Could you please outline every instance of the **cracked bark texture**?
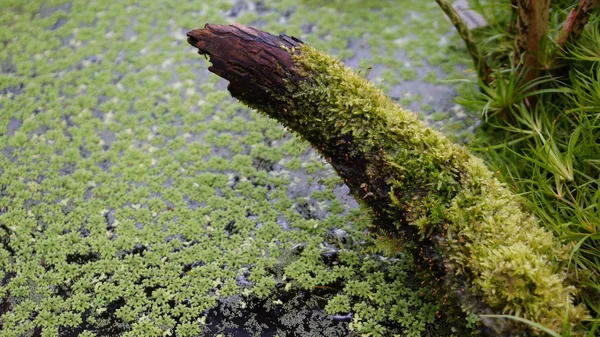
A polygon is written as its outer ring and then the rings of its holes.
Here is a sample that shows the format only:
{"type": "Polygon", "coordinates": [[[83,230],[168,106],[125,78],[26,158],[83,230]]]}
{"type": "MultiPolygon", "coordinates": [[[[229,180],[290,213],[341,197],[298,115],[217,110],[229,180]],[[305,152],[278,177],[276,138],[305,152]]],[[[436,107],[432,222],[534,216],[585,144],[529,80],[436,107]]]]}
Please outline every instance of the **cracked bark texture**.
{"type": "Polygon", "coordinates": [[[525,75],[523,81],[526,83],[538,77],[540,65],[539,59],[546,51],[544,50],[547,37],[549,18],[550,0],[517,0],[518,13],[517,17],[515,43],[514,49],[513,62],[515,65],[521,62],[526,69],[525,75]]]}
{"type": "Polygon", "coordinates": [[[284,79],[288,73],[293,76],[298,76],[288,71],[293,67],[292,56],[280,46],[290,48],[297,47],[302,41],[286,35],[275,36],[253,28],[237,24],[227,26],[207,24],[204,29],[196,29],[187,33],[189,43],[197,48],[199,54],[209,55],[212,65],[208,70],[230,82],[228,89],[233,97],[256,104],[270,104],[273,91],[280,91],[285,89],[284,79]]]}

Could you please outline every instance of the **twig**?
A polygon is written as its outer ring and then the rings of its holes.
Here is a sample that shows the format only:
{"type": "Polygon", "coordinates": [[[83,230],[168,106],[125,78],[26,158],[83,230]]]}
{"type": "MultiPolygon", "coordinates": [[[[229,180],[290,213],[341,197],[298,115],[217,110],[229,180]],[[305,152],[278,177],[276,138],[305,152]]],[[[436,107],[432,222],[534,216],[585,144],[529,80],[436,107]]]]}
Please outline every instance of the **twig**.
{"type": "Polygon", "coordinates": [[[465,23],[451,4],[446,0],[435,0],[448,17],[457,30],[460,36],[463,40],[470,55],[473,60],[474,65],[477,71],[479,79],[484,83],[489,83],[489,76],[491,72],[489,67],[481,54],[473,36],[465,23]]]}
{"type": "Polygon", "coordinates": [[[559,46],[564,46],[568,41],[572,41],[577,39],[583,30],[589,19],[590,13],[599,5],[599,0],[581,0],[576,8],[573,8],[570,12],[565,22],[559,37],[558,42],[559,46]]]}

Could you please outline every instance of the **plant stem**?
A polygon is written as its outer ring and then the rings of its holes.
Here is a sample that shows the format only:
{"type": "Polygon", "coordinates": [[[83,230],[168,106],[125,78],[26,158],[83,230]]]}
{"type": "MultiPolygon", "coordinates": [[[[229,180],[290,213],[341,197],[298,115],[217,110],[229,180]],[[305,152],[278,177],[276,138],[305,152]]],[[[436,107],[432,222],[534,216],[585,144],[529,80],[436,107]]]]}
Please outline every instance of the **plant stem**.
{"type": "Polygon", "coordinates": [[[579,36],[587,23],[591,13],[598,5],[600,1],[598,0],[581,0],[577,6],[571,10],[563,26],[563,28],[559,36],[558,43],[561,46],[565,45],[567,42],[576,40],[579,36]]]}
{"type": "Polygon", "coordinates": [[[512,35],[515,29],[515,21],[516,17],[518,14],[518,7],[517,0],[511,0],[511,18],[508,25],[507,29],[507,33],[512,35]]]}
{"type": "Polygon", "coordinates": [[[518,0],[517,32],[515,38],[515,43],[513,59],[514,64],[517,65],[522,61],[524,67],[526,67],[526,72],[523,80],[524,84],[536,78],[539,73],[539,65],[538,58],[544,52],[542,48],[545,44],[546,35],[548,30],[549,16],[550,0],[518,0]]]}
{"type": "Polygon", "coordinates": [[[487,84],[489,81],[490,69],[479,50],[478,46],[475,40],[467,26],[453,6],[446,0],[435,0],[448,17],[457,30],[460,36],[463,40],[470,55],[473,60],[474,65],[477,71],[479,80],[483,83],[487,84]]]}

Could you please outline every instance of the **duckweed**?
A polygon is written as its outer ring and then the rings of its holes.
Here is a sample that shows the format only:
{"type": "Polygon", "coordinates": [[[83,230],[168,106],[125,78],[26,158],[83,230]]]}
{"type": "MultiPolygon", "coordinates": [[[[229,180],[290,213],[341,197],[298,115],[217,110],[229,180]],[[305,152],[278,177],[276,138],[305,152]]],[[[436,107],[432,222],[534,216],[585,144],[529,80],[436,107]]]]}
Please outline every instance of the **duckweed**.
{"type": "MultiPolygon", "coordinates": [[[[415,22],[443,21],[433,2],[333,1],[326,6],[316,1],[159,1],[141,0],[107,1],[52,0],[28,2],[4,0],[0,14],[0,176],[0,330],[1,336],[218,336],[227,336],[234,328],[259,335],[344,336],[351,330],[374,336],[401,334],[432,336],[452,335],[452,329],[445,324],[442,305],[424,288],[411,260],[397,251],[386,258],[365,233],[371,222],[367,210],[359,210],[329,166],[302,140],[269,119],[248,110],[230,98],[225,83],[207,71],[208,61],[196,57],[185,42],[185,31],[207,23],[241,22],[295,35],[351,61],[362,60],[361,67],[377,66],[374,56],[393,72],[400,72],[402,65],[394,61],[399,39],[407,38],[403,48],[428,40],[421,37],[452,34],[450,25],[413,26],[415,22]],[[364,55],[362,48],[374,49],[373,55],[364,55]]],[[[414,62],[427,58],[457,74],[461,66],[446,59],[447,49],[423,45],[408,54],[414,62]]],[[[390,89],[396,86],[393,76],[387,75],[390,89]]]]}

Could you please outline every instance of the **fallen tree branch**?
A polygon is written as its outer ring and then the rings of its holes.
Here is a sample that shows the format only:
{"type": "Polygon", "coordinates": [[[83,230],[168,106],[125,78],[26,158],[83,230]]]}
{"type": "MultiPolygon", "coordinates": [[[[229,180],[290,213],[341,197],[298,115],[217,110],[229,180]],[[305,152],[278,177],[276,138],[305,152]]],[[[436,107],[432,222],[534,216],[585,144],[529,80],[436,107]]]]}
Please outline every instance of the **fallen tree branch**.
{"type": "MultiPolygon", "coordinates": [[[[344,179],[356,199],[367,205],[374,212],[376,226],[397,232],[422,265],[429,264],[432,273],[442,274],[446,294],[466,312],[481,314],[509,313],[538,322],[555,330],[563,328],[564,313],[568,310],[571,327],[587,315],[582,306],[574,306],[571,301],[576,289],[567,283],[566,262],[569,249],[561,245],[551,234],[540,227],[538,221],[523,208],[521,201],[499,182],[478,158],[419,121],[416,115],[399,107],[373,85],[333,58],[317,51],[299,40],[285,35],[276,36],[245,26],[235,24],[230,26],[210,25],[188,32],[188,42],[210,57],[212,65],[208,70],[230,81],[228,88],[232,95],[251,107],[274,118],[309,141],[327,160],[344,179]]],[[[484,323],[493,331],[515,335],[515,329],[526,329],[517,323],[484,319],[484,323]]]]}

